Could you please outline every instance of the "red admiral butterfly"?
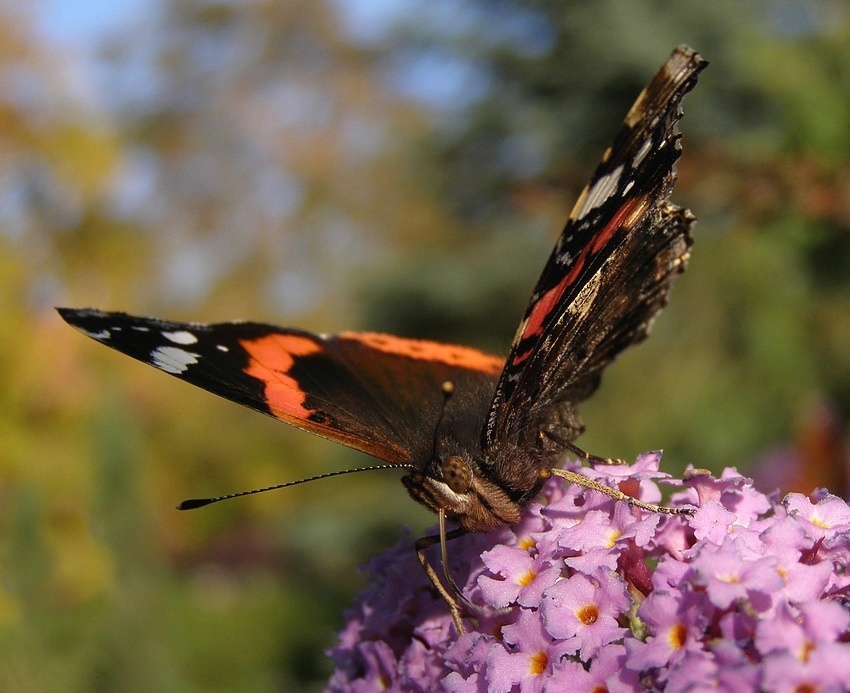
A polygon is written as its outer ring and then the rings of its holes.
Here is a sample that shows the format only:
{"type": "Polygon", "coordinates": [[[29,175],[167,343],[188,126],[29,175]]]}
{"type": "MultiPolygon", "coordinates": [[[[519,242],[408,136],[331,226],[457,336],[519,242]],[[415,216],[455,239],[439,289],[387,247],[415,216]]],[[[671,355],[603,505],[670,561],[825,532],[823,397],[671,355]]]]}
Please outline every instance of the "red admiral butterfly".
{"type": "MultiPolygon", "coordinates": [[[[439,540],[518,522],[524,507],[552,474],[655,511],[675,512],[644,503],[583,476],[555,468],[568,450],[582,454],[571,442],[584,430],[575,406],[594,392],[605,367],[625,348],[646,338],[655,315],[664,306],[673,277],[684,270],[691,243],[692,213],[668,202],[682,145],[678,125],[681,99],[694,85],[706,62],[690,48],[678,47],[638,98],[577,202],[535,288],[506,361],[471,348],[373,333],[344,332],[332,337],[252,322],[208,324],[179,323],[94,310],[58,309],[63,319],[94,339],[218,395],[376,457],[408,472],[402,481],[413,498],[439,514],[442,535],[419,540],[416,547],[427,573],[450,607],[459,631],[463,632],[458,600],[445,589],[424,556],[423,549],[439,540]],[[446,535],[444,518],[452,519],[459,527],[446,535]]],[[[193,508],[217,499],[205,499],[182,505],[193,508]]]]}

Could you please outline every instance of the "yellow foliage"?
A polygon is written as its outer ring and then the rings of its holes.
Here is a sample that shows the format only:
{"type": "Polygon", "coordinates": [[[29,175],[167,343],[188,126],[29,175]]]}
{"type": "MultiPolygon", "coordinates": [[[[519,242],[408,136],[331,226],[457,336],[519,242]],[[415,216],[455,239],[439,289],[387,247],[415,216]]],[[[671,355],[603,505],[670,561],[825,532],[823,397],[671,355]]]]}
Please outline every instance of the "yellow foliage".
{"type": "Polygon", "coordinates": [[[96,199],[104,194],[103,186],[115,169],[121,155],[120,142],[106,128],[92,128],[69,124],[47,131],[38,145],[44,157],[52,167],[63,184],[76,191],[84,201],[96,199]]]}

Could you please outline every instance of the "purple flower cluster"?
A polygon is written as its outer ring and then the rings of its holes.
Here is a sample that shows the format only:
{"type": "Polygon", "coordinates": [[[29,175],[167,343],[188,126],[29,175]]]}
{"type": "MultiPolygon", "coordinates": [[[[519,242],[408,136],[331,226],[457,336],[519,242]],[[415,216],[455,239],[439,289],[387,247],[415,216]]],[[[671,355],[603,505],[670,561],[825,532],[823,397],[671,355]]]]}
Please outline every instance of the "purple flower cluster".
{"type": "Polygon", "coordinates": [[[552,691],[713,690],[836,691],[850,690],[850,578],[846,570],[850,553],[850,509],[844,501],[823,491],[808,497],[792,493],[780,502],[754,490],[750,481],[729,468],[718,479],[698,472],[679,482],[658,471],[660,453],[648,453],[631,466],[585,468],[583,472],[646,501],[659,502],[658,480],[680,487],[669,505],[699,507],[693,516],[662,516],[614,502],[606,496],[551,479],[519,525],[485,534],[465,536],[449,543],[451,572],[467,597],[487,610],[465,621],[469,632],[458,638],[447,608],[433,590],[417,562],[410,536],[370,564],[371,585],[359,598],[331,655],[337,667],[329,683],[329,691],[552,691]]]}

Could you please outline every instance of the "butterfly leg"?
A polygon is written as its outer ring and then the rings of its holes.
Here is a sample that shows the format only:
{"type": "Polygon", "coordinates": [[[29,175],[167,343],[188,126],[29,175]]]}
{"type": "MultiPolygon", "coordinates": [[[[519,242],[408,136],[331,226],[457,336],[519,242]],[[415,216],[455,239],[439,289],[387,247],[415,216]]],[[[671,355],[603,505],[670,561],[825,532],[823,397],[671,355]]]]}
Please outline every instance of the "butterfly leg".
{"type": "Polygon", "coordinates": [[[627,463],[623,460],[615,458],[604,458],[588,453],[570,442],[566,441],[559,441],[570,451],[577,455],[580,458],[591,464],[612,465],[626,465],[627,463]]]}
{"type": "MultiPolygon", "coordinates": [[[[686,515],[693,514],[694,510],[682,508],[671,508],[641,501],[621,491],[579,473],[557,468],[552,468],[543,472],[547,477],[553,475],[558,476],[583,487],[603,493],[615,500],[625,502],[632,506],[636,506],[655,513],[674,515],[686,515]]],[[[575,454],[580,458],[592,464],[602,464],[607,465],[618,464],[627,465],[625,461],[617,459],[603,458],[590,454],[579,448],[569,441],[564,439],[550,431],[543,431],[541,434],[575,454]]]]}
{"type": "MultiPolygon", "coordinates": [[[[430,581],[448,606],[459,636],[463,635],[465,631],[462,621],[460,602],[462,595],[448,572],[446,561],[446,552],[445,543],[449,540],[462,536],[468,532],[462,527],[448,532],[442,531],[438,534],[422,537],[416,541],[415,546],[417,557],[430,581]],[[443,571],[454,594],[447,589],[428,560],[424,552],[436,543],[441,543],[443,571]]],[[[441,531],[445,523],[441,522],[441,531]]],[[[441,520],[445,516],[440,513],[441,520]]]]}
{"type": "Polygon", "coordinates": [[[585,488],[602,493],[617,501],[625,502],[634,507],[638,507],[651,512],[670,515],[690,515],[694,513],[694,509],[686,508],[675,508],[648,503],[635,498],[607,485],[576,472],[558,468],[552,468],[547,471],[552,475],[560,477],[585,488]]]}

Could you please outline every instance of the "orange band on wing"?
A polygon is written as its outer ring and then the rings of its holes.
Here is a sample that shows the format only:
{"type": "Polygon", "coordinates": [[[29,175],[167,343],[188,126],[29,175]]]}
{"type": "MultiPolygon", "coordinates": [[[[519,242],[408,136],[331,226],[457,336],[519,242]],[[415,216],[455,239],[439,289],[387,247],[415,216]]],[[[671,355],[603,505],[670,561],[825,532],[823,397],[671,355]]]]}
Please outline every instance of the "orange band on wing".
{"type": "Polygon", "coordinates": [[[626,201],[597,235],[593,240],[590,252],[594,254],[600,251],[609,241],[616,231],[624,227],[629,231],[635,222],[635,216],[631,214],[637,206],[642,211],[646,196],[641,196],[626,201]]]}
{"type": "Polygon", "coordinates": [[[244,369],[245,373],[264,383],[266,404],[273,415],[287,419],[292,417],[305,418],[311,413],[304,406],[306,396],[295,379],[289,374],[294,362],[294,358],[320,352],[322,347],[311,339],[298,335],[272,334],[255,340],[240,340],[240,344],[251,357],[248,367],[244,369]]]}
{"type": "Polygon", "coordinates": [[[420,360],[438,362],[451,366],[494,374],[501,372],[505,360],[468,347],[446,344],[424,340],[408,339],[380,333],[361,333],[345,332],[338,335],[340,338],[353,340],[371,348],[389,354],[404,356],[420,360]]]}
{"type": "MultiPolygon", "coordinates": [[[[521,339],[543,334],[546,322],[568,288],[575,283],[587,260],[590,256],[599,252],[620,228],[629,231],[637,220],[641,218],[646,200],[646,195],[625,202],[612,218],[592,240],[591,244],[585,247],[575,260],[572,267],[559,283],[543,294],[534,306],[528,317],[521,339]]],[[[527,358],[528,353],[513,358],[512,366],[527,358]]]]}

